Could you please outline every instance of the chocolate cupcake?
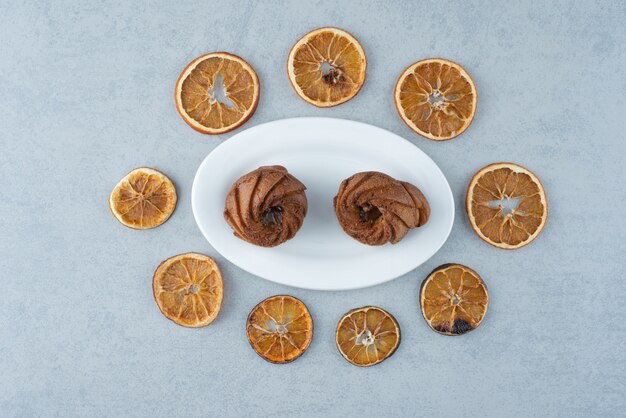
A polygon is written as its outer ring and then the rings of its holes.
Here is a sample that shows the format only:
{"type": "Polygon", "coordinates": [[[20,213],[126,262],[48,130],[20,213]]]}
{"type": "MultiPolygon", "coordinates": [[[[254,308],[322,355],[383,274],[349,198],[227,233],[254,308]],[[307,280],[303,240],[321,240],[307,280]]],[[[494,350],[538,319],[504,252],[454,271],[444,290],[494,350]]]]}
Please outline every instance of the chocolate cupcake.
{"type": "Polygon", "coordinates": [[[282,166],[263,166],[239,178],[232,186],[226,198],[224,216],[236,236],[255,245],[266,247],[276,246],[294,237],[302,225],[308,207],[305,192],[306,187],[282,166]]]}
{"type": "Polygon", "coordinates": [[[430,210],[427,200],[418,188],[409,183],[400,181],[380,172],[360,172],[344,180],[341,184],[337,195],[334,199],[335,212],[342,229],[353,238],[365,244],[372,245],[382,245],[388,242],[395,244],[404,238],[409,230],[423,225],[428,221],[430,210]]]}

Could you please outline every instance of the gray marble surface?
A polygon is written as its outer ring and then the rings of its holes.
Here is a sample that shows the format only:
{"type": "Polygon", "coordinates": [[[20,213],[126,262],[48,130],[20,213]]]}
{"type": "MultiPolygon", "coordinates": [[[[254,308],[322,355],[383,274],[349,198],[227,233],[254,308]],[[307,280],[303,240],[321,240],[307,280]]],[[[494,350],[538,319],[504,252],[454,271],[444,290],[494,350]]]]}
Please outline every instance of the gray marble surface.
{"type": "Polygon", "coordinates": [[[4,416],[618,416],[626,409],[626,321],[624,119],[626,15],[624,1],[538,2],[379,2],[145,2],[12,2],[0,0],[0,169],[3,197],[0,207],[0,376],[0,407],[4,416]],[[404,136],[431,156],[448,176],[458,209],[452,234],[443,248],[423,266],[385,285],[354,291],[330,293],[287,288],[253,276],[224,260],[204,239],[193,221],[189,192],[195,170],[206,154],[233,134],[208,137],[191,130],[177,115],[171,94],[179,71],[194,57],[216,49],[243,55],[257,70],[263,87],[257,112],[243,129],[271,120],[299,116],[327,116],[367,122],[404,136]],[[470,175],[485,164],[505,160],[528,166],[544,181],[550,205],[550,218],[541,236],[528,247],[510,253],[487,245],[472,232],[462,206],[470,175]],[[480,95],[477,116],[469,130],[455,141],[435,143],[414,135],[397,116],[392,95],[397,75],[412,62],[435,55],[462,62],[474,78],[480,95]],[[283,68],[291,44],[306,31],[325,24],[346,28],[361,40],[369,61],[367,82],[356,99],[333,109],[317,109],[296,97],[283,68]],[[176,326],[160,315],[151,295],[151,275],[160,260],[185,251],[199,251],[215,257],[223,268],[226,297],[217,322],[197,331],[176,326]],[[489,286],[492,304],[479,330],[457,339],[437,335],[428,328],[418,312],[418,288],[427,273],[443,262],[461,262],[479,270],[489,286]],[[261,299],[278,293],[291,293],[309,304],[317,332],[308,352],[293,364],[280,366],[264,362],[249,347],[243,327],[248,311],[261,299]],[[131,168],[151,165],[171,175],[181,199],[174,215],[163,227],[147,231],[129,231],[109,214],[106,198],[114,185],[131,168]],[[368,304],[379,305],[394,313],[402,328],[402,345],[391,359],[368,370],[345,363],[334,346],[336,320],[348,309],[368,304]]]}

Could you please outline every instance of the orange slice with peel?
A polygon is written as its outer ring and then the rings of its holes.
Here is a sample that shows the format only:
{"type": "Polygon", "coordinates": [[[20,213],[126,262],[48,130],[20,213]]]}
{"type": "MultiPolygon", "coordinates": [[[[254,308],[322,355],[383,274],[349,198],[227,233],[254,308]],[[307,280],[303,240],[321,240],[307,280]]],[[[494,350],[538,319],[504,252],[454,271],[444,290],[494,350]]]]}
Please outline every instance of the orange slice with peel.
{"type": "Polygon", "coordinates": [[[443,59],[434,58],[417,62],[408,67],[400,76],[396,84],[394,95],[394,99],[398,112],[405,123],[415,132],[429,139],[439,141],[452,139],[464,132],[470,125],[474,117],[476,109],[478,96],[474,82],[465,69],[457,63],[443,59]]]}
{"type": "Polygon", "coordinates": [[[109,197],[109,206],[112,213],[119,222],[132,229],[147,229],[156,227],[167,221],[175,209],[177,201],[176,190],[171,180],[164,174],[153,168],[141,167],[135,169],[125,176],[114,188],[109,197]]]}
{"type": "Polygon", "coordinates": [[[200,57],[191,62],[183,71],[179,77],[175,89],[175,101],[177,110],[185,122],[194,129],[204,134],[222,134],[235,129],[247,121],[255,111],[259,100],[260,85],[256,72],[246,61],[239,57],[225,52],[214,52],[200,57]]]}
{"type": "Polygon", "coordinates": [[[349,33],[341,29],[330,27],[324,27],[312,31],[303,36],[292,48],[289,54],[287,62],[287,70],[290,81],[297,94],[304,100],[318,107],[330,107],[338,105],[351,99],[359,92],[365,81],[367,62],[365,54],[362,47],[356,38],[349,33]]]}
{"type": "Polygon", "coordinates": [[[352,310],[345,314],[338,323],[336,334],[336,344],[343,357],[349,362],[354,365],[363,367],[375,365],[383,361],[392,355],[398,347],[400,342],[400,328],[394,317],[383,309],[377,307],[370,306],[352,310]]]}
{"type": "Polygon", "coordinates": [[[423,282],[420,293],[420,306],[424,317],[430,328],[439,333],[446,335],[460,335],[476,329],[483,320],[489,306],[489,298],[486,285],[478,274],[473,270],[463,265],[457,264],[446,264],[435,269],[423,282]]]}
{"type": "Polygon", "coordinates": [[[548,205],[545,191],[539,179],[529,170],[514,163],[495,163],[487,166],[477,172],[472,178],[468,187],[466,199],[466,209],[472,228],[481,239],[496,247],[506,249],[517,249],[530,243],[539,235],[546,223],[548,214],[548,205]]]}
{"type": "Polygon", "coordinates": [[[298,299],[287,295],[279,295],[265,299],[253,308],[248,317],[246,330],[250,344],[259,356],[272,363],[288,363],[300,357],[307,349],[312,341],[313,333],[313,322],[310,314],[305,304],[298,299]]]}
{"type": "Polygon", "coordinates": [[[207,326],[215,320],[220,311],[223,297],[223,282],[220,270],[216,262],[211,258],[205,255],[196,253],[185,253],[170,258],[162,262],[155,271],[153,278],[153,293],[156,302],[163,315],[178,325],[197,328],[207,326]]]}

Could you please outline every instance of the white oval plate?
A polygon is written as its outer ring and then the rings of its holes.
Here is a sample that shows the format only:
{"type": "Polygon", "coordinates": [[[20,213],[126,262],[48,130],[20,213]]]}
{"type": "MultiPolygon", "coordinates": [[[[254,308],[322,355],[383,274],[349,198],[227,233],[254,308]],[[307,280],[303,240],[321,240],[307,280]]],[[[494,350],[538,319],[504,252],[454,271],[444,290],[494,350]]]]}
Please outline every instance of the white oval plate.
{"type": "Polygon", "coordinates": [[[340,290],[361,288],[385,282],[413,270],[434,255],[445,242],[452,228],[454,216],[454,202],[449,184],[440,169],[426,154],[406,140],[386,130],[359,122],[328,118],[292,118],[262,124],[236,134],[213,150],[204,160],[197,171],[192,188],[192,207],[196,222],[209,243],[228,260],[250,273],[281,284],[315,290],[340,290]],[[345,234],[339,225],[333,207],[333,199],[342,180],[360,171],[379,171],[415,185],[424,193],[431,207],[431,216],[426,225],[411,231],[399,244],[374,247],[362,244],[345,234]],[[283,165],[307,187],[308,212],[302,227],[293,239],[273,248],[258,247],[236,238],[223,216],[225,197],[232,184],[241,176],[263,165],[283,165]]]}

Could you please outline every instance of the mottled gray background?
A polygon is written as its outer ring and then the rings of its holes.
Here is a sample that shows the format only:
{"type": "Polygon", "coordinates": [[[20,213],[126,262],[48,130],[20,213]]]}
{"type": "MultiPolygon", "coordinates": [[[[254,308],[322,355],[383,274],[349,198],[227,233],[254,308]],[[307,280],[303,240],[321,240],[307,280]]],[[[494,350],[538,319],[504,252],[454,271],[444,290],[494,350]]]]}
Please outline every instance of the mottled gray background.
{"type": "Polygon", "coordinates": [[[247,3],[196,1],[13,2],[0,0],[0,170],[1,176],[0,239],[0,407],[4,416],[202,416],[618,416],[626,409],[625,153],[626,7],[623,1],[531,2],[420,2],[388,1],[381,4],[332,1],[247,3]],[[219,50],[234,52],[249,60],[260,76],[262,91],[258,110],[244,128],[288,116],[326,116],[364,121],[387,129],[410,140],[436,160],[450,181],[458,210],[451,238],[433,258],[414,271],[387,284],[356,291],[329,293],[288,288],[254,277],[224,260],[204,239],[193,221],[189,192],[196,167],[213,148],[233,135],[205,136],[190,129],[177,114],[172,98],[174,83],[182,68],[199,54],[219,50]],[[472,232],[464,212],[465,188],[472,174],[487,163],[505,160],[528,166],[542,179],[547,191],[551,214],[544,232],[530,246],[511,253],[488,246],[472,232]],[[398,75],[410,63],[433,55],[460,61],[475,79],[480,97],[475,122],[464,135],[448,143],[434,143],[412,133],[397,116],[391,95],[398,75]],[[288,83],[284,63],[292,43],[307,30],[330,24],[350,30],[362,43],[369,61],[367,81],[356,99],[333,109],[317,109],[298,98],[288,83]],[[215,257],[223,268],[226,295],[218,321],[197,331],[176,326],[160,314],[152,298],[151,275],[160,260],[185,251],[199,251],[215,257]],[[443,262],[462,262],[482,273],[493,299],[486,320],[476,332],[455,339],[432,333],[418,313],[418,288],[427,273],[443,262]],[[289,292],[308,303],[317,329],[310,350],[294,363],[280,366],[266,363],[249,348],[243,325],[250,309],[265,296],[289,292]],[[133,167],[151,165],[169,174],[178,186],[179,206],[170,221],[155,230],[135,231],[124,228],[110,215],[106,198],[117,181],[133,167]],[[334,331],[338,318],[347,310],[368,303],[389,309],[402,325],[402,344],[392,359],[364,370],[347,364],[335,349],[334,331]]]}

